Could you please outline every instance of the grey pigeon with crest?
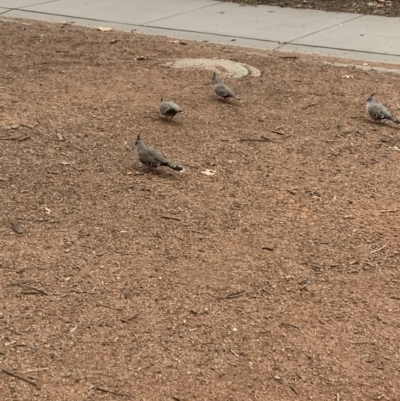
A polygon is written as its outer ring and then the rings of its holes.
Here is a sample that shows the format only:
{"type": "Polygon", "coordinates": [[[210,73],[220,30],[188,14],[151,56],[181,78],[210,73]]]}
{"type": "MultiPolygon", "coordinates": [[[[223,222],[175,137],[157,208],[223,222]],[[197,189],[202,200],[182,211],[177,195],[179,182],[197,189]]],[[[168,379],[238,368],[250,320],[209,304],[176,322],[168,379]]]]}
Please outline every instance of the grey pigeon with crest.
{"type": "Polygon", "coordinates": [[[240,98],[236,96],[234,92],[225,84],[220,81],[217,77],[215,71],[213,74],[212,81],[214,88],[215,93],[223,99],[233,98],[234,99],[239,100],[240,98]]]}
{"type": "Polygon", "coordinates": [[[395,122],[395,123],[400,125],[400,121],[391,114],[383,104],[376,101],[374,95],[376,94],[372,94],[367,98],[366,109],[366,110],[369,116],[375,121],[380,121],[387,120],[395,122]]]}
{"type": "Polygon", "coordinates": [[[148,146],[142,141],[139,134],[135,142],[135,149],[137,153],[140,162],[144,165],[150,169],[152,169],[164,166],[168,167],[174,170],[179,172],[183,172],[184,170],[183,168],[177,165],[173,162],[167,159],[167,157],[155,148],[148,146]]]}
{"type": "Polygon", "coordinates": [[[163,97],[161,97],[160,108],[159,108],[161,115],[170,120],[177,114],[184,111],[174,102],[172,101],[163,101],[163,97]]]}

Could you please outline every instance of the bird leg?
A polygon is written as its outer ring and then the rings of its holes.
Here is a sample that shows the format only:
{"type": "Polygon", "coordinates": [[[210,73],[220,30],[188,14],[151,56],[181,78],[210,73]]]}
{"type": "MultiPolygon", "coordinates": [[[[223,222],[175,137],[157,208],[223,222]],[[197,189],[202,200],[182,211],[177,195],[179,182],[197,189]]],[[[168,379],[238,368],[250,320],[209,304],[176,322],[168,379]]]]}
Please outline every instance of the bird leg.
{"type": "Polygon", "coordinates": [[[140,162],[139,168],[144,172],[142,173],[149,173],[153,171],[151,170],[155,169],[151,166],[144,164],[140,162]]]}

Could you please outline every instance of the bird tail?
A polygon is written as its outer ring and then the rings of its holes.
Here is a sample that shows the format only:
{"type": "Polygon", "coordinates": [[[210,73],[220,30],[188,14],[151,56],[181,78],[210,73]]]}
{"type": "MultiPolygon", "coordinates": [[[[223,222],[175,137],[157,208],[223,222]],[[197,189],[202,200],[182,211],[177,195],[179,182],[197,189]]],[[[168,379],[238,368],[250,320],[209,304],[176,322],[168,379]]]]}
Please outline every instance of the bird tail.
{"type": "Polygon", "coordinates": [[[184,172],[184,168],[183,168],[172,163],[168,163],[168,167],[174,170],[182,173],[184,172]]]}

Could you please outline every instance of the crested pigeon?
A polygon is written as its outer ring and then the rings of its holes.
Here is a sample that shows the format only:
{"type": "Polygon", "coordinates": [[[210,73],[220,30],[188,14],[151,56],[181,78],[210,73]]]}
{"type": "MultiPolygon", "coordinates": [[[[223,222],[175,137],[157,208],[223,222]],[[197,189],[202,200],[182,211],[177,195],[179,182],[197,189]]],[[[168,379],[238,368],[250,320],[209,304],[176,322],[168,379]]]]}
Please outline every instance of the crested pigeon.
{"type": "Polygon", "coordinates": [[[212,82],[214,86],[214,90],[217,95],[224,99],[231,98],[233,98],[237,100],[239,99],[231,89],[225,84],[219,81],[217,77],[215,71],[212,78],[212,82]]]}
{"type": "Polygon", "coordinates": [[[383,104],[376,101],[374,95],[376,94],[372,94],[367,98],[366,109],[366,110],[368,114],[371,118],[372,119],[376,121],[389,120],[395,122],[395,123],[400,125],[400,121],[393,116],[387,109],[383,104]]]}
{"type": "Polygon", "coordinates": [[[159,110],[162,116],[163,116],[167,119],[172,120],[173,117],[178,113],[183,112],[183,111],[177,104],[172,101],[163,101],[163,97],[161,97],[161,100],[159,110]]]}
{"type": "Polygon", "coordinates": [[[147,167],[151,169],[156,168],[161,166],[165,166],[182,173],[184,169],[166,158],[161,152],[154,148],[146,145],[141,139],[139,134],[135,142],[135,149],[137,153],[140,162],[147,167]]]}

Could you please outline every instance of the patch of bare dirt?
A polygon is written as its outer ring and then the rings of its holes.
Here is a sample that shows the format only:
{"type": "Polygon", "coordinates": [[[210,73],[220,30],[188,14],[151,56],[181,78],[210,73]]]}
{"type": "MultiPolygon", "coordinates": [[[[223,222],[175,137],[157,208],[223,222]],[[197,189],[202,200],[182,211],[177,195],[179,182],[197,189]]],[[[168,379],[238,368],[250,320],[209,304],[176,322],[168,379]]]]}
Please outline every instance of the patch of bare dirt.
{"type": "Polygon", "coordinates": [[[0,392],[3,400],[267,400],[394,400],[398,398],[400,325],[399,304],[400,129],[392,124],[370,124],[364,113],[365,98],[372,92],[398,115],[400,76],[325,65],[316,57],[289,58],[282,53],[190,42],[184,46],[168,38],[117,32],[102,32],[81,27],[28,21],[23,23],[0,22],[0,202],[0,392]],[[252,65],[261,71],[261,78],[225,79],[243,102],[220,102],[212,92],[210,72],[199,69],[174,69],[164,63],[180,57],[219,57],[252,65]],[[187,170],[182,174],[164,170],[143,175],[131,147],[139,132],[146,143],[160,149],[187,170]],[[186,111],[170,123],[158,118],[159,95],[177,102],[186,111]],[[216,171],[215,175],[202,174],[206,169],[216,171]]]}
{"type": "Polygon", "coordinates": [[[400,2],[395,0],[220,0],[239,3],[245,5],[265,5],[285,7],[307,9],[313,9],[326,11],[354,13],[372,15],[378,15],[392,17],[400,17],[400,2]]]}

